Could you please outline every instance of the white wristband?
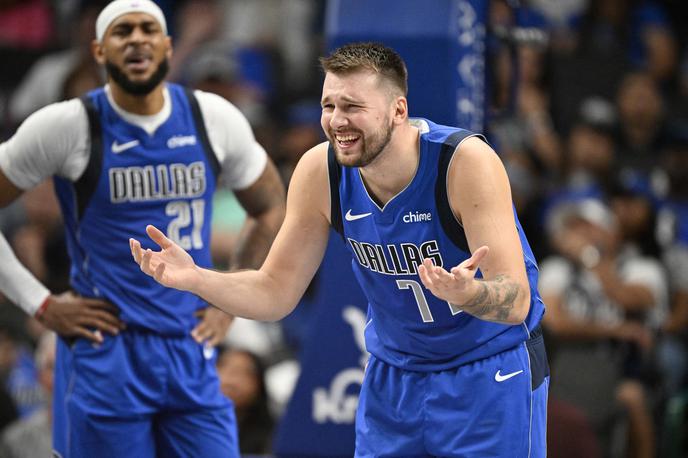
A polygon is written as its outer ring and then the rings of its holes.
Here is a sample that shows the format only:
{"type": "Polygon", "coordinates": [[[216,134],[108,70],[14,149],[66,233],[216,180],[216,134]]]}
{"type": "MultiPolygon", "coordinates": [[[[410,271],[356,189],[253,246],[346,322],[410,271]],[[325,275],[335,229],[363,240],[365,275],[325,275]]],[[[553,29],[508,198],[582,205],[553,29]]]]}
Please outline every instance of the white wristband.
{"type": "Polygon", "coordinates": [[[33,316],[45,300],[50,295],[50,291],[33,276],[20,262],[16,257],[9,244],[2,233],[0,231],[0,290],[9,300],[17,305],[25,311],[29,315],[33,316]]]}

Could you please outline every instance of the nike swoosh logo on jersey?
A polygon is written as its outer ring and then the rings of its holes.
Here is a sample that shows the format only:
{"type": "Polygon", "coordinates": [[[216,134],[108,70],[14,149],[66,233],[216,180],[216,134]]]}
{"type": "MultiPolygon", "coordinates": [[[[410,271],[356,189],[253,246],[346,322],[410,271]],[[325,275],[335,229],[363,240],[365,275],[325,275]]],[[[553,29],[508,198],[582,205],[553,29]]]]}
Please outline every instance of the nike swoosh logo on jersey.
{"type": "Polygon", "coordinates": [[[134,140],[124,143],[120,144],[115,140],[112,144],[111,149],[113,153],[118,154],[126,150],[136,146],[140,144],[139,140],[134,140]]]}
{"type": "Polygon", "coordinates": [[[345,215],[345,219],[348,221],[354,221],[371,215],[372,213],[357,214],[355,215],[351,214],[351,209],[349,209],[345,215]]]}
{"type": "Polygon", "coordinates": [[[495,375],[495,381],[500,382],[502,382],[511,378],[523,372],[523,370],[521,370],[507,374],[503,375],[501,374],[501,370],[498,370],[496,374],[495,375]]]}

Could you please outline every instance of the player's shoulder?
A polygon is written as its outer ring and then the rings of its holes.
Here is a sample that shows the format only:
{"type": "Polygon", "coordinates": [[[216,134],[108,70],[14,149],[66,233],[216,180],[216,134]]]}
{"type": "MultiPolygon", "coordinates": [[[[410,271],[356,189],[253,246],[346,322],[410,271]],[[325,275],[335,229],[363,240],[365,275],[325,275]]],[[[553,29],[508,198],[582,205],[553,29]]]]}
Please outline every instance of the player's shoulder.
{"type": "Polygon", "coordinates": [[[194,89],[193,94],[203,111],[221,112],[240,113],[237,107],[228,100],[217,94],[196,89],[194,89]]]}
{"type": "Polygon", "coordinates": [[[85,133],[87,129],[88,123],[86,111],[82,102],[78,99],[72,99],[65,101],[50,104],[36,111],[27,117],[22,124],[20,130],[29,130],[35,134],[46,136],[56,135],[63,136],[69,134],[69,136],[85,133]]]}
{"type": "Polygon", "coordinates": [[[302,155],[294,171],[294,177],[307,177],[306,180],[310,182],[319,183],[325,180],[328,175],[327,172],[327,153],[329,142],[323,142],[311,148],[302,155]]]}
{"type": "Polygon", "coordinates": [[[508,185],[508,179],[504,165],[494,149],[479,136],[471,136],[463,139],[457,146],[449,164],[447,185],[455,192],[462,195],[494,195],[497,184],[499,189],[506,189],[508,185]]]}
{"type": "Polygon", "coordinates": [[[494,165],[501,162],[496,152],[485,140],[481,135],[474,134],[465,137],[456,145],[453,162],[459,162],[468,165],[481,166],[494,165]]]}
{"type": "Polygon", "coordinates": [[[52,123],[60,125],[69,125],[75,121],[86,119],[86,113],[84,105],[77,97],[66,101],[56,102],[48,105],[36,111],[26,119],[38,120],[52,123]]]}
{"type": "Polygon", "coordinates": [[[319,144],[314,146],[304,153],[299,162],[303,167],[327,169],[327,159],[329,142],[323,142],[319,144]]]}
{"type": "Polygon", "coordinates": [[[225,98],[217,94],[195,89],[193,94],[197,101],[206,124],[209,128],[215,128],[221,125],[223,129],[250,129],[249,121],[237,107],[225,98]]]}

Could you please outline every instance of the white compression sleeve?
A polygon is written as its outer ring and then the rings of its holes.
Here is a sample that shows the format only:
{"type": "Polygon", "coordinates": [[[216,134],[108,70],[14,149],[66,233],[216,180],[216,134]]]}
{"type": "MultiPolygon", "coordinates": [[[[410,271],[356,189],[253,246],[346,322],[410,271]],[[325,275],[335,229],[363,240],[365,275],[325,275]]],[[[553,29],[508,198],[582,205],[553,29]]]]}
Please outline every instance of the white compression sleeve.
{"type": "Polygon", "coordinates": [[[16,257],[9,244],[2,233],[0,231],[0,291],[12,302],[20,307],[28,314],[33,316],[45,300],[50,295],[50,291],[33,276],[21,263],[16,257]]]}

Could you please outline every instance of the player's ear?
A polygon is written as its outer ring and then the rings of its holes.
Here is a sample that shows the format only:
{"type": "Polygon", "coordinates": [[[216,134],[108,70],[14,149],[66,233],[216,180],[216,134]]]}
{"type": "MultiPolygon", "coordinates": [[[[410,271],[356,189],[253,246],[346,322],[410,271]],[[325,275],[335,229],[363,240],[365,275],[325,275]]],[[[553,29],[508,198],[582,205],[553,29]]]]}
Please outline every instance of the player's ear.
{"type": "Polygon", "coordinates": [[[92,54],[97,63],[101,65],[105,65],[105,61],[104,50],[102,44],[98,40],[94,39],[91,44],[91,48],[92,54]]]}
{"type": "Polygon", "coordinates": [[[396,96],[394,103],[394,108],[393,119],[394,123],[399,124],[405,122],[408,118],[408,103],[406,98],[402,96],[396,96]]]}

